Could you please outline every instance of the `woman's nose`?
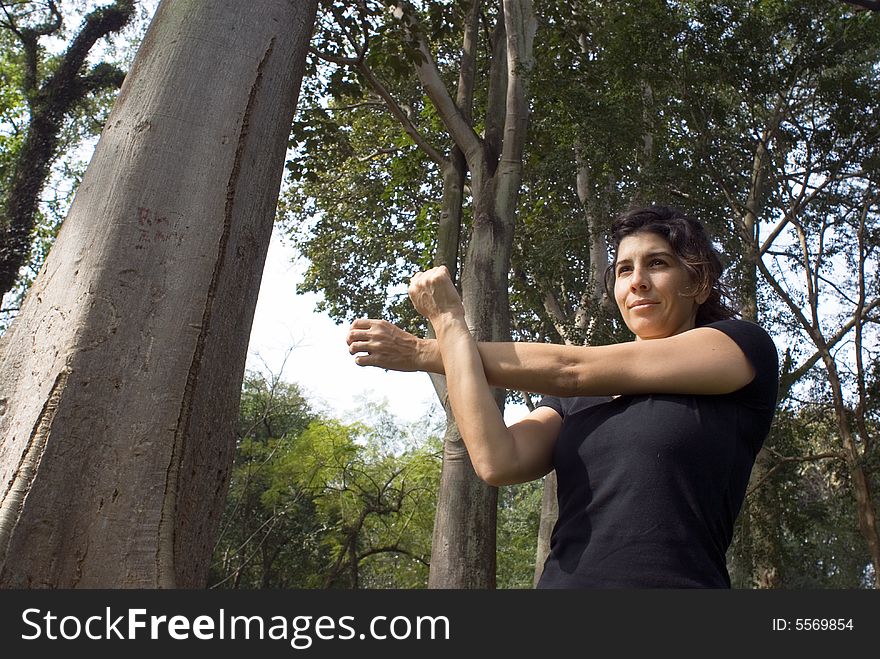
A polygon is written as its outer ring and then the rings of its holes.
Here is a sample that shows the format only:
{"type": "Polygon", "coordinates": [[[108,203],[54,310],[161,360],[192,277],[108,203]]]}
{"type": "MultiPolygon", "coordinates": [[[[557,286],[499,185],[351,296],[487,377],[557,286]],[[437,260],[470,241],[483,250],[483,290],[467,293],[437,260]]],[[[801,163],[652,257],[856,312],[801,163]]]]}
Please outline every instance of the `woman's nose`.
{"type": "Polygon", "coordinates": [[[630,279],[630,285],[633,290],[644,290],[648,288],[649,284],[649,280],[643,268],[639,267],[634,267],[630,279]]]}

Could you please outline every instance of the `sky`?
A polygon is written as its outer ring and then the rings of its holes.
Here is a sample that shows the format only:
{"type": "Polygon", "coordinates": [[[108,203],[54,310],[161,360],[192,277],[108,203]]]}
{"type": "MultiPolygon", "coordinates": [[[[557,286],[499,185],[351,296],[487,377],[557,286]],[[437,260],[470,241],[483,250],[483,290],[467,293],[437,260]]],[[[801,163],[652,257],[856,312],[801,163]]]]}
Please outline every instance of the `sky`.
{"type": "MultiPolygon", "coordinates": [[[[303,258],[295,260],[295,252],[276,230],[273,234],[268,252],[251,332],[246,369],[280,376],[283,380],[298,383],[306,396],[316,407],[342,419],[352,421],[359,418],[359,409],[365,400],[387,403],[389,411],[400,420],[411,422],[419,420],[440,406],[427,374],[394,372],[372,367],[357,367],[346,343],[348,324],[338,324],[326,314],[315,312],[318,295],[311,293],[300,294],[295,291],[307,266],[303,258]]],[[[524,406],[508,406],[505,417],[509,424],[528,413],[524,406]]]]}
{"type": "Polygon", "coordinates": [[[427,373],[401,373],[370,367],[357,367],[346,343],[348,324],[338,324],[326,314],[314,311],[319,296],[313,293],[299,294],[295,289],[302,279],[306,264],[302,258],[294,262],[295,252],[275,230],[268,251],[249,344],[247,366],[249,370],[280,375],[283,380],[297,383],[315,405],[340,416],[354,416],[365,398],[378,402],[387,400],[389,411],[402,420],[415,421],[429,413],[437,399],[427,373]]]}

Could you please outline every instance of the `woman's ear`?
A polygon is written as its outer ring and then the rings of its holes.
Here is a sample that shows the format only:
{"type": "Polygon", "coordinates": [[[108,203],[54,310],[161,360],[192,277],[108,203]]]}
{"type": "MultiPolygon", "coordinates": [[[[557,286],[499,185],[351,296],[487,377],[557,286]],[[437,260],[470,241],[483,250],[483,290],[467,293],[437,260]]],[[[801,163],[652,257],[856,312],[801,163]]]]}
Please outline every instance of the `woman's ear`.
{"type": "Polygon", "coordinates": [[[695,302],[699,305],[704,304],[707,300],[709,296],[711,291],[707,289],[707,290],[702,291],[695,296],[695,302]]]}

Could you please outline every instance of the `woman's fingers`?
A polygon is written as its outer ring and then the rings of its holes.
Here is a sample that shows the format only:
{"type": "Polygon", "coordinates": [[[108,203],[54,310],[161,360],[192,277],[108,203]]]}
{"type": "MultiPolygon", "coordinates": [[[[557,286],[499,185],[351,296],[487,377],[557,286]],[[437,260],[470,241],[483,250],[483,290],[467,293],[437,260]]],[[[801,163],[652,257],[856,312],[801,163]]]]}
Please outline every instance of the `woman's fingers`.
{"type": "MultiPolygon", "coordinates": [[[[358,319],[353,322],[346,339],[349,349],[350,354],[354,355],[358,353],[367,353],[368,356],[379,349],[383,344],[382,336],[383,336],[382,325],[385,321],[370,319],[358,319]]],[[[363,357],[358,357],[355,362],[361,365],[368,365],[371,361],[375,361],[375,358],[367,359],[363,357]]]]}
{"type": "Polygon", "coordinates": [[[349,345],[355,341],[365,341],[371,338],[370,330],[380,322],[372,319],[363,318],[361,319],[356,319],[351,326],[348,334],[346,340],[349,345]]]}
{"type": "Polygon", "coordinates": [[[355,362],[362,366],[380,366],[387,369],[409,371],[417,369],[418,341],[415,337],[387,321],[371,319],[359,319],[353,322],[346,339],[350,354],[356,355],[355,362]]]}
{"type": "Polygon", "coordinates": [[[355,354],[359,352],[369,352],[371,346],[368,341],[356,341],[349,344],[349,350],[350,354],[355,354]]]}
{"type": "Polygon", "coordinates": [[[361,341],[368,341],[371,337],[368,330],[353,330],[348,333],[347,342],[349,345],[354,342],[361,341]]]}

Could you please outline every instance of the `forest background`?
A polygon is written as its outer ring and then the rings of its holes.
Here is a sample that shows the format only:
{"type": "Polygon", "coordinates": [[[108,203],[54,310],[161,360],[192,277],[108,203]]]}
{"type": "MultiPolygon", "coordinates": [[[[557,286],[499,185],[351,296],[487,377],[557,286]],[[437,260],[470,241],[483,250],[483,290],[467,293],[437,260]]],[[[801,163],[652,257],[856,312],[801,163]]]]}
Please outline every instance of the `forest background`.
{"type": "MultiPolygon", "coordinates": [[[[385,317],[421,334],[427,330],[407,303],[404,285],[413,272],[443,262],[457,275],[472,326],[484,338],[598,344],[629,338],[601,290],[610,219],[630,205],[655,202],[671,204],[706,221],[728,261],[728,281],[746,318],[760,322],[774,337],[783,359],[777,419],[757,462],[728,560],[734,586],[746,588],[876,588],[880,584],[878,404],[878,176],[880,172],[880,18],[873,3],[752,1],[722,2],[365,2],[320,2],[292,135],[275,229],[305,268],[298,290],[341,327],[359,316],[385,317]]],[[[427,586],[524,588],[532,586],[553,518],[553,478],[498,490],[474,482],[451,420],[440,409],[412,418],[412,403],[365,401],[358,413],[327,408],[299,383],[294,346],[287,364],[253,361],[242,385],[235,462],[207,579],[208,587],[418,588],[427,586]],[[459,538],[457,554],[436,538],[459,538]]],[[[52,246],[126,71],[155,9],[155,3],[0,2],[0,242],[3,259],[2,329],[8,328],[52,246]],[[66,65],[74,67],[66,95],[56,93],[66,65]],[[86,27],[100,24],[104,33],[85,39],[86,27]],[[69,57],[91,40],[78,62],[69,57]]],[[[498,399],[526,410],[534,404],[531,392],[509,392],[498,399]]]]}

